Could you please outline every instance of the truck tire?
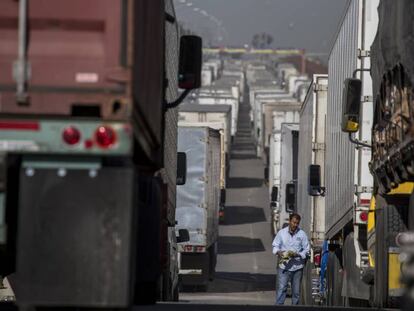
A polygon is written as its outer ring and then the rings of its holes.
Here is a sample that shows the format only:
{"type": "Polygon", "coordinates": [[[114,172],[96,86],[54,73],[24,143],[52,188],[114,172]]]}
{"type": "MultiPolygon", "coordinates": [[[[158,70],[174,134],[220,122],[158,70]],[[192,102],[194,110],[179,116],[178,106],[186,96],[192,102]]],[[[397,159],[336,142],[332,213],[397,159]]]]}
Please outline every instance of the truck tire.
{"type": "Polygon", "coordinates": [[[341,296],[343,277],[342,267],[339,258],[342,258],[342,251],[339,247],[335,252],[331,252],[329,253],[327,269],[326,278],[326,282],[327,300],[326,302],[328,306],[344,306],[344,302],[342,296],[341,296]]]}
{"type": "Polygon", "coordinates": [[[217,242],[215,242],[209,249],[209,281],[213,281],[215,278],[216,267],[217,261],[217,254],[218,250],[217,246],[217,242]]]}
{"type": "Polygon", "coordinates": [[[303,305],[314,305],[314,302],[312,296],[312,286],[313,288],[312,279],[312,270],[314,267],[313,263],[312,263],[308,260],[305,265],[304,269],[303,270],[303,275],[301,285],[301,291],[300,304],[303,305]]]}
{"type": "Polygon", "coordinates": [[[376,278],[374,282],[374,305],[377,307],[398,307],[401,301],[400,297],[394,297],[388,296],[388,249],[391,247],[396,247],[395,237],[400,232],[407,231],[408,217],[408,207],[407,196],[398,196],[396,195],[385,198],[377,194],[376,205],[376,234],[375,257],[375,274],[376,278]]]}
{"type": "Polygon", "coordinates": [[[353,307],[368,307],[369,303],[370,295],[370,287],[362,281],[361,276],[361,269],[357,266],[356,257],[356,251],[354,243],[354,233],[351,231],[345,239],[342,255],[343,255],[343,264],[344,276],[342,294],[344,295],[346,306],[353,307]]]}
{"type": "MultiPolygon", "coordinates": [[[[414,280],[412,280],[414,279],[408,280],[407,289],[403,302],[402,310],[405,311],[411,310],[413,305],[414,305],[414,297],[412,294],[414,291],[414,280]]],[[[414,231],[414,191],[410,196],[409,202],[408,221],[408,227],[409,231],[414,231]]]]}

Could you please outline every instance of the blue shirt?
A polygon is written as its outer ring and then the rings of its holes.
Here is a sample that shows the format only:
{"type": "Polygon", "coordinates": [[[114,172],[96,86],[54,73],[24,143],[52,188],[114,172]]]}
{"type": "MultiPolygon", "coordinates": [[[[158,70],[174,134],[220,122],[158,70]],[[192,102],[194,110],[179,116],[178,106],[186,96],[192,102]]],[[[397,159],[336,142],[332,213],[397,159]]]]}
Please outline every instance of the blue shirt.
{"type": "Polygon", "coordinates": [[[305,232],[299,228],[292,234],[289,230],[289,226],[279,230],[272,244],[273,248],[273,254],[277,254],[277,252],[281,251],[286,252],[290,251],[294,252],[298,254],[298,256],[290,258],[289,260],[279,260],[279,267],[284,270],[295,271],[303,268],[304,266],[305,260],[309,252],[309,247],[310,249],[308,238],[305,232]]]}

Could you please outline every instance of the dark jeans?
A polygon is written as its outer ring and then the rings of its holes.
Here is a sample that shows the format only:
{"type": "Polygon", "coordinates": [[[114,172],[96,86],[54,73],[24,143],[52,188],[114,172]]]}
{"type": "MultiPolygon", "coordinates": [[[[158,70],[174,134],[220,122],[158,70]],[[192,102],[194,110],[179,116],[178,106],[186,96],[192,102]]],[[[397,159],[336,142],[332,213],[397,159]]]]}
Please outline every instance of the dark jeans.
{"type": "Polygon", "coordinates": [[[292,305],[296,305],[299,304],[300,296],[301,278],[302,280],[303,268],[296,271],[289,271],[278,268],[277,272],[278,288],[277,286],[276,305],[283,305],[285,301],[288,284],[289,280],[291,282],[292,294],[292,305]]]}

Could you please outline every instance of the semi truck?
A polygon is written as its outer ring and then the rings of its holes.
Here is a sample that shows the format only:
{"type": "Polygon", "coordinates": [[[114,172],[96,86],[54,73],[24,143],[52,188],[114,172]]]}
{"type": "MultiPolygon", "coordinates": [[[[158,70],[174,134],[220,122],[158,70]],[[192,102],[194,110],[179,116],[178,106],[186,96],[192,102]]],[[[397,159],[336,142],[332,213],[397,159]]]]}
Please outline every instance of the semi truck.
{"type": "Polygon", "coordinates": [[[194,36],[179,37],[172,1],[153,0],[149,1],[65,1],[22,1],[1,1],[0,6],[0,91],[1,216],[0,267],[2,277],[8,276],[19,305],[29,306],[126,308],[136,303],[152,303],[157,299],[177,299],[176,264],[173,257],[175,244],[187,237],[175,237],[175,197],[177,106],[190,90],[201,86],[201,38],[194,36]],[[184,90],[179,96],[177,87],[184,90]]]}
{"type": "Polygon", "coordinates": [[[220,217],[220,222],[223,223],[225,218],[226,186],[230,171],[231,138],[230,131],[231,123],[231,107],[227,105],[206,105],[184,104],[180,106],[178,126],[207,126],[213,129],[220,131],[221,141],[221,162],[220,185],[220,209],[219,213],[220,217]]]}
{"type": "Polygon", "coordinates": [[[255,126],[256,142],[256,153],[258,157],[262,157],[266,165],[268,158],[268,152],[270,137],[273,130],[273,112],[278,111],[283,112],[286,116],[287,122],[299,122],[299,114],[300,104],[295,98],[274,95],[274,96],[265,97],[262,99],[260,95],[256,99],[255,118],[254,122],[255,126]]]}
{"type": "Polygon", "coordinates": [[[272,225],[272,230],[274,235],[282,228],[288,225],[289,219],[289,214],[297,211],[296,201],[298,170],[298,152],[300,132],[299,131],[299,123],[283,123],[281,127],[281,140],[280,163],[280,191],[278,209],[277,213],[279,217],[273,217],[273,219],[277,218],[277,223],[272,225]]]}
{"type": "Polygon", "coordinates": [[[368,219],[366,242],[369,261],[363,275],[372,292],[370,300],[373,305],[380,307],[395,307],[401,305],[401,297],[406,287],[405,311],[412,309],[413,298],[413,252],[414,248],[413,239],[414,222],[413,203],[413,140],[412,136],[413,122],[413,58],[414,48],[411,39],[412,35],[414,10],[412,1],[393,1],[381,0],[378,9],[379,22],[375,38],[370,48],[370,75],[357,76],[344,82],[344,93],[342,130],[352,136],[356,132],[361,136],[364,132],[364,120],[365,104],[360,99],[372,94],[373,103],[369,103],[369,108],[373,110],[373,121],[368,134],[371,139],[370,145],[372,152],[369,167],[374,180],[373,192],[368,219]],[[372,79],[371,93],[366,94],[366,83],[371,83],[370,78],[372,79]]]}
{"type": "Polygon", "coordinates": [[[304,270],[302,304],[309,305],[321,302],[323,288],[320,281],[321,274],[320,272],[321,254],[325,239],[325,200],[323,186],[325,182],[326,137],[327,107],[328,75],[313,75],[312,82],[300,111],[300,127],[298,169],[297,194],[297,211],[302,217],[300,226],[306,233],[310,241],[311,250],[310,257],[304,270]],[[320,176],[321,180],[309,180],[309,176],[315,171],[317,172],[316,176],[320,176]]]}
{"type": "Polygon", "coordinates": [[[218,233],[220,193],[221,151],[220,132],[205,126],[198,127],[192,126],[180,126],[178,133],[178,151],[185,154],[187,159],[186,174],[186,181],[181,185],[177,186],[177,208],[176,213],[177,229],[188,229],[190,240],[179,245],[180,257],[180,271],[182,286],[194,286],[201,290],[207,290],[209,281],[214,279],[218,248],[218,233]]]}
{"type": "MultiPolygon", "coordinates": [[[[392,159],[392,151],[384,149],[384,142],[378,133],[382,135],[389,134],[379,117],[386,110],[380,103],[384,101],[385,83],[380,79],[386,79],[387,73],[383,70],[379,76],[377,71],[384,63],[383,55],[388,55],[386,45],[400,30],[396,28],[380,28],[385,19],[391,24],[383,8],[387,6],[389,10],[402,9],[393,2],[382,1],[377,15],[378,1],[350,1],[329,59],[327,100],[329,104],[326,109],[325,140],[314,148],[315,157],[310,166],[301,168],[301,174],[306,174],[300,181],[299,201],[303,209],[307,208],[312,195],[311,215],[318,215],[310,218],[313,223],[305,225],[312,239],[314,257],[309,262],[308,273],[313,273],[317,267],[317,260],[313,259],[322,257],[320,281],[307,285],[307,297],[315,284],[317,288],[313,296],[319,296],[327,305],[336,305],[392,307],[398,306],[402,293],[399,253],[395,238],[398,233],[407,229],[408,194],[400,192],[407,190],[390,190],[399,184],[394,184],[386,189],[380,187],[384,184],[379,177],[386,167],[379,164],[379,160],[392,159]],[[317,228],[318,219],[324,219],[325,225],[317,228]],[[323,245],[321,237],[320,227],[325,231],[323,245]],[[405,196],[406,204],[398,205],[405,196]],[[381,157],[374,152],[381,149],[381,157]]],[[[299,148],[305,148],[300,155],[310,154],[309,147],[304,142],[299,148]]],[[[316,106],[319,111],[325,111],[324,100],[316,106]]],[[[303,162],[304,166],[310,163],[309,159],[303,162]]],[[[316,128],[323,124],[317,120],[316,128]]],[[[308,275],[307,280],[316,280],[308,275]]],[[[303,210],[305,216],[310,214],[303,210]]]]}

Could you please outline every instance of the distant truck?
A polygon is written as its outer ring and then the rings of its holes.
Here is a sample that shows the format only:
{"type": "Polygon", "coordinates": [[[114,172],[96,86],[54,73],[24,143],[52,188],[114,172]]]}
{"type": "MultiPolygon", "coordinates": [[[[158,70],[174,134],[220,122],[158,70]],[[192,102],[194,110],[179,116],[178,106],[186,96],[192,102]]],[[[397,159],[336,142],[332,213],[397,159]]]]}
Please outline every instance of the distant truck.
{"type": "Polygon", "coordinates": [[[231,141],[230,129],[231,123],[231,107],[227,105],[208,105],[186,104],[180,105],[179,120],[178,126],[190,126],[195,127],[206,126],[220,131],[221,147],[221,159],[220,182],[220,208],[219,215],[220,222],[224,222],[225,218],[226,186],[230,171],[230,163],[231,141]]]}
{"type": "Polygon", "coordinates": [[[289,220],[289,214],[297,211],[296,192],[297,194],[298,164],[298,152],[300,132],[299,131],[299,123],[286,123],[282,124],[281,133],[281,171],[280,182],[281,180],[279,208],[280,206],[280,228],[287,224],[289,220]]]}
{"type": "MultiPolygon", "coordinates": [[[[269,193],[276,191],[279,193],[281,183],[280,179],[281,175],[281,152],[282,134],[281,130],[284,123],[299,123],[299,111],[288,111],[281,109],[283,110],[277,110],[272,112],[272,126],[273,130],[270,136],[269,149],[269,153],[268,162],[264,170],[264,179],[268,182],[269,188],[269,193]],[[277,190],[273,190],[276,186],[277,190]]],[[[271,201],[280,201],[278,199],[271,201]]]]}
{"type": "Polygon", "coordinates": [[[237,132],[238,117],[239,107],[239,101],[233,97],[232,96],[210,95],[200,95],[197,100],[198,104],[203,105],[226,105],[231,106],[231,116],[232,114],[231,123],[231,142],[232,142],[237,132]]]}
{"type": "Polygon", "coordinates": [[[178,151],[186,155],[187,162],[185,183],[177,187],[177,209],[176,213],[177,229],[185,229],[189,231],[190,240],[179,245],[180,255],[180,272],[182,285],[196,286],[206,291],[209,280],[214,279],[218,248],[218,235],[220,184],[220,132],[207,127],[179,127],[178,133],[178,151]]]}
{"type": "Polygon", "coordinates": [[[181,37],[181,49],[172,1],[151,0],[131,1],[90,0],[87,5],[81,0],[31,1],[17,1],[0,1],[0,216],[0,258],[0,276],[8,276],[20,305],[48,307],[126,308],[136,303],[153,303],[156,299],[171,300],[178,298],[174,252],[177,242],[175,234],[175,209],[177,106],[190,90],[200,86],[201,58],[201,38],[193,36],[181,37]],[[186,90],[178,97],[178,86],[186,90]]]}

